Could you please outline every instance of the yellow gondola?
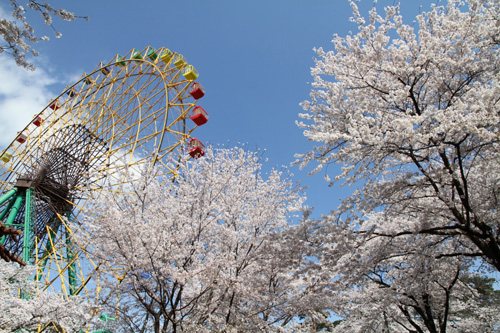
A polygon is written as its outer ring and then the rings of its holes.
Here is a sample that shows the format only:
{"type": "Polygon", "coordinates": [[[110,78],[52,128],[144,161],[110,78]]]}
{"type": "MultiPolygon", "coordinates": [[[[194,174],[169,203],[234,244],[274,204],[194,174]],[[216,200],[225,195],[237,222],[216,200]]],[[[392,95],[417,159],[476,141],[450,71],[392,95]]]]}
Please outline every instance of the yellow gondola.
{"type": "Polygon", "coordinates": [[[187,65],[187,63],[181,54],[176,54],[174,64],[178,69],[181,69],[187,65]]]}
{"type": "Polygon", "coordinates": [[[12,158],[12,154],[6,152],[1,155],[0,160],[4,162],[4,163],[8,163],[11,159],[12,158]]]}
{"type": "Polygon", "coordinates": [[[193,65],[186,65],[185,69],[184,67],[183,75],[186,79],[192,81],[198,78],[199,75],[193,65]]]}
{"type": "Polygon", "coordinates": [[[162,61],[168,64],[172,58],[174,54],[173,52],[168,49],[164,49],[163,52],[160,57],[162,61]]]}

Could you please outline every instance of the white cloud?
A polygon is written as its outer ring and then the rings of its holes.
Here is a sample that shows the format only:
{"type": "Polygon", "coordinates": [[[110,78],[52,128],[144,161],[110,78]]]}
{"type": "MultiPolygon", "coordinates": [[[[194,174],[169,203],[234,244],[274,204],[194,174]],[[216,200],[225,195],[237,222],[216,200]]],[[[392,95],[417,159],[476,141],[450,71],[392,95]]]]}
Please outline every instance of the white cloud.
{"type": "MultiPolygon", "coordinates": [[[[34,115],[40,112],[48,103],[52,99],[57,95],[62,85],[73,81],[64,80],[61,75],[55,76],[49,60],[42,56],[35,58],[31,58],[30,61],[35,63],[36,71],[29,71],[16,65],[11,55],[2,52],[0,55],[0,152],[14,139],[18,131],[21,131],[28,123],[32,121],[34,115]]],[[[0,18],[12,18],[9,12],[10,8],[0,6],[0,18]]],[[[76,77],[76,75],[64,75],[66,79],[76,77]]]]}
{"type": "Polygon", "coordinates": [[[34,72],[26,70],[17,66],[13,60],[3,55],[0,64],[0,147],[5,148],[14,138],[17,132],[22,130],[33,118],[35,114],[39,113],[56,94],[51,90],[50,86],[57,82],[47,71],[39,67],[34,72]]]}

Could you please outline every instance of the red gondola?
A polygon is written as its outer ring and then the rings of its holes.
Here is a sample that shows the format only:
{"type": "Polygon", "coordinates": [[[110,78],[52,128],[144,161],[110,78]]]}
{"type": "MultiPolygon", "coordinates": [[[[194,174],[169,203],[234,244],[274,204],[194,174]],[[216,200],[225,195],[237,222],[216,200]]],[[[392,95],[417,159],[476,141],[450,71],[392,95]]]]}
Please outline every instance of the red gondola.
{"type": "Polygon", "coordinates": [[[191,115],[190,118],[196,125],[200,126],[204,124],[208,121],[208,113],[200,106],[196,106],[193,110],[191,115]]]}
{"type": "Polygon", "coordinates": [[[38,116],[33,120],[32,124],[33,122],[33,124],[38,127],[41,126],[41,125],[44,121],[42,117],[38,116]]]}
{"type": "Polygon", "coordinates": [[[199,158],[203,156],[204,156],[205,152],[204,151],[204,147],[203,143],[199,140],[195,138],[191,138],[188,145],[189,151],[189,155],[193,158],[199,158]]]}
{"type": "Polygon", "coordinates": [[[21,133],[17,136],[16,141],[17,141],[22,144],[26,142],[27,136],[25,134],[21,133]]]}
{"type": "Polygon", "coordinates": [[[51,109],[56,110],[60,108],[60,104],[59,104],[58,100],[55,100],[50,106],[51,109]]]}
{"type": "Polygon", "coordinates": [[[190,95],[195,99],[199,99],[205,95],[205,93],[202,87],[199,83],[195,82],[194,84],[193,82],[192,88],[190,92],[190,95]]]}

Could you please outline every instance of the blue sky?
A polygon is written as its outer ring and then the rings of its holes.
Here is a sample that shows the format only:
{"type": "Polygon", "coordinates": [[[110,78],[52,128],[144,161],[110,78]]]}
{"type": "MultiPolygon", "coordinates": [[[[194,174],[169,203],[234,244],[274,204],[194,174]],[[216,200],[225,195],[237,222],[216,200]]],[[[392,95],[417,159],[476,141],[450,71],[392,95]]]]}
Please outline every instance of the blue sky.
{"type": "MultiPolygon", "coordinates": [[[[211,120],[194,134],[206,143],[231,146],[242,143],[250,149],[266,149],[267,167],[280,167],[293,161],[293,154],[308,151],[311,147],[295,124],[301,109],[299,103],[308,98],[311,78],[309,72],[314,63],[313,47],[331,48],[331,40],[334,33],[345,35],[356,27],[348,21],[351,12],[347,0],[257,0],[251,1],[229,0],[199,0],[101,1],[96,0],[76,1],[52,0],[53,7],[61,7],[90,18],[69,23],[55,20],[55,26],[64,36],[60,39],[55,39],[52,31],[37,18],[33,22],[37,32],[51,37],[51,41],[35,45],[41,56],[36,60],[38,69],[35,73],[27,73],[11,64],[5,55],[0,55],[0,130],[3,138],[0,144],[4,144],[16,126],[20,128],[52,98],[84,72],[90,72],[101,60],[108,61],[117,53],[126,54],[132,48],[143,48],[148,45],[156,47],[167,47],[183,54],[200,72],[199,80],[208,94],[199,102],[209,113],[211,120]]],[[[324,214],[336,207],[349,190],[341,187],[329,188],[321,175],[308,176],[307,172],[292,168],[294,180],[307,187],[308,205],[315,207],[315,215],[324,214]]],[[[428,9],[430,1],[403,1],[402,12],[408,22],[422,9],[428,9]]],[[[373,1],[360,1],[363,14],[373,5],[373,1]]],[[[382,7],[395,1],[379,1],[377,6],[382,7]]],[[[0,7],[8,12],[7,4],[1,3],[0,7]]],[[[333,174],[337,171],[333,167],[328,170],[333,174]]]]}

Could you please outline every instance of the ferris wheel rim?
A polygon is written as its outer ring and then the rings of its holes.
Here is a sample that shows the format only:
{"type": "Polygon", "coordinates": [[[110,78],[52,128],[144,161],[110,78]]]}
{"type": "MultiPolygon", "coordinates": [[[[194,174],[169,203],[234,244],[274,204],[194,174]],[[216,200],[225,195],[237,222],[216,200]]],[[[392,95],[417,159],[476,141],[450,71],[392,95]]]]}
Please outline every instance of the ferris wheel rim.
{"type": "MultiPolygon", "coordinates": [[[[145,85],[154,85],[156,81],[153,77],[150,81],[140,82],[139,79],[157,75],[164,92],[162,96],[164,105],[163,117],[158,131],[156,128],[156,120],[148,120],[145,126],[152,126],[156,129],[152,136],[159,139],[153,147],[154,153],[147,159],[143,157],[144,161],[148,160],[147,166],[153,167],[156,162],[162,162],[163,158],[177,149],[190,137],[192,132],[196,127],[186,127],[186,120],[188,112],[196,105],[196,98],[188,104],[183,101],[182,96],[187,100],[189,97],[187,93],[189,87],[193,84],[193,80],[182,79],[183,85],[170,85],[171,80],[180,80],[181,74],[181,68],[174,69],[171,58],[168,63],[160,65],[161,60],[149,61],[145,56],[141,59],[119,59],[117,54],[116,60],[100,65],[90,73],[84,75],[74,83],[64,88],[62,92],[50,101],[40,112],[36,113],[23,129],[18,133],[37,134],[41,141],[37,142],[28,140],[22,148],[16,147],[17,135],[3,150],[0,157],[13,149],[16,154],[0,180],[0,191],[5,191],[14,186],[15,179],[20,177],[21,171],[31,170],[22,163],[34,163],[37,157],[44,156],[44,152],[51,152],[49,139],[58,140],[57,135],[73,122],[65,120],[66,116],[70,116],[85,105],[98,105],[105,91],[109,86],[111,94],[113,86],[116,82],[121,82],[118,86],[118,93],[128,95],[128,88],[124,89],[126,81],[130,78],[139,77],[135,82],[145,85]],[[110,81],[102,70],[107,67],[120,68],[122,63],[126,63],[125,69],[120,69],[115,72],[126,74],[110,81]],[[41,128],[33,128],[34,120],[38,118],[45,119],[55,117],[60,113],[61,117],[41,128]],[[138,72],[128,75],[129,68],[134,71],[145,64],[148,69],[152,69],[151,73],[138,72]],[[173,144],[164,146],[164,140],[170,132],[174,137],[173,144]],[[64,109],[58,113],[52,106],[64,99],[62,105],[64,109]],[[173,70],[168,73],[162,71],[161,66],[169,66],[173,70]],[[169,111],[173,111],[172,106],[177,106],[176,113],[169,119],[169,111]],[[182,126],[178,132],[171,127],[182,122],[182,126]],[[74,99],[70,94],[74,89],[78,91],[74,99]],[[167,92],[171,89],[176,93],[172,96],[167,92]],[[182,102],[178,105],[174,105],[177,98],[182,102]],[[60,122],[61,127],[55,127],[56,122],[60,122]],[[92,82],[87,86],[87,81],[92,79],[92,82]],[[81,92],[85,92],[85,96],[80,96],[81,92]],[[103,73],[102,77],[99,72],[103,73]],[[162,147],[166,147],[164,151],[162,147]]],[[[83,198],[76,198],[76,202],[61,197],[71,208],[70,212],[77,219],[82,210],[74,208],[79,206],[78,201],[83,198]]],[[[124,115],[132,120],[135,115],[136,109],[142,107],[136,106],[124,115]]],[[[82,111],[80,117],[90,122],[92,118],[87,116],[91,111],[82,111]]],[[[95,138],[105,141],[107,136],[96,132],[95,138]]],[[[129,146],[123,144],[114,146],[114,152],[129,146]]],[[[135,144],[137,144],[139,135],[144,135],[139,128],[136,134],[135,144]]],[[[150,109],[157,106],[154,99],[151,103],[147,102],[150,109]]],[[[141,147],[145,147],[150,138],[146,137],[145,141],[140,143],[141,147]]],[[[57,218],[65,225],[64,219],[56,212],[57,218]]],[[[137,121],[140,122],[147,118],[140,116],[137,121]]],[[[150,49],[155,49],[146,46],[143,53],[150,49]]],[[[110,128],[115,129],[115,124],[111,123],[110,128]]],[[[120,140],[124,140],[124,134],[121,134],[120,140]]],[[[103,104],[102,108],[103,112],[107,104],[103,104]]],[[[132,153],[136,150],[135,146],[131,149],[132,153]]],[[[120,129],[126,133],[129,129],[120,129]]],[[[112,116],[111,122],[116,121],[112,116]]],[[[113,155],[109,152],[108,158],[113,155]]],[[[0,205],[3,210],[5,206],[0,205]]],[[[141,105],[138,100],[137,105],[141,105]]],[[[35,200],[40,200],[35,196],[35,200]]]]}

